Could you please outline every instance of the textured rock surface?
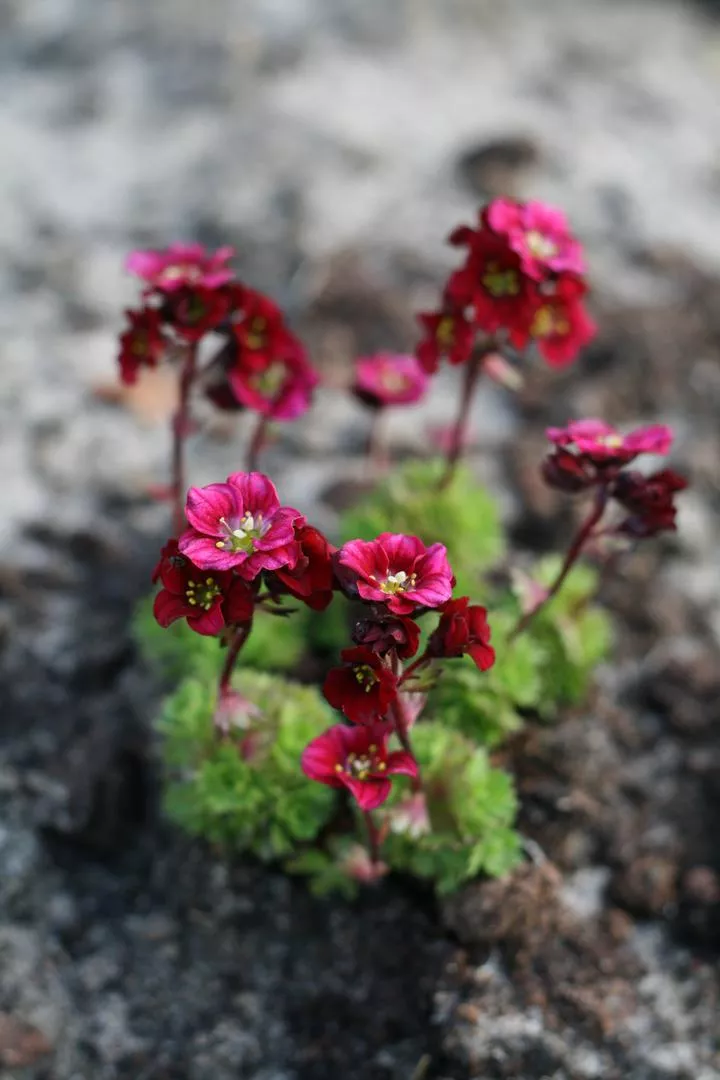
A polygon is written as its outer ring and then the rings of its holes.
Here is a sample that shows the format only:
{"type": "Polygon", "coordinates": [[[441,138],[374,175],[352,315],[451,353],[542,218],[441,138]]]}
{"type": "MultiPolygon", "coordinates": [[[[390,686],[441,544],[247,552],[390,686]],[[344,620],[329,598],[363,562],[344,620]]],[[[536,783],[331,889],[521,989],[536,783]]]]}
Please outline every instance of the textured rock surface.
{"type": "MultiPolygon", "coordinates": [[[[25,1064],[0,1057],[11,1080],[301,1080],[511,1077],[515,1080],[709,1080],[720,1073],[712,1032],[717,1011],[718,871],[717,641],[720,636],[717,503],[720,399],[718,310],[720,150],[717,127],[720,30],[705,8],[667,2],[432,0],[218,0],[199,9],[195,0],[0,0],[0,665],[0,1019],[0,1036],[23,1049],[25,1064]],[[121,267],[128,248],[186,237],[237,245],[241,271],[288,307],[333,383],[354,350],[412,342],[412,308],[431,302],[444,265],[443,235],[497,189],[548,198],[566,206],[585,241],[608,324],[581,380],[532,380],[515,408],[489,389],[477,401],[478,470],[505,494],[508,516],[523,539],[551,535],[556,507],[539,504],[532,462],[544,420],[575,409],[629,422],[644,414],[679,424],[679,462],[691,468],[696,488],[684,504],[681,538],[663,558],[640,559],[609,599],[626,618],[628,650],[602,686],[604,705],[587,725],[577,721],[534,748],[546,774],[523,773],[525,826],[568,876],[554,911],[562,948],[546,952],[548,934],[526,945],[513,923],[482,939],[471,895],[464,923],[445,916],[457,941],[450,940],[425,899],[391,885],[353,907],[311,900],[296,883],[253,867],[228,868],[157,821],[154,761],[146,729],[156,688],[135,661],[126,626],[133,600],[145,586],[166,511],[146,498],[147,484],[164,479],[171,389],[161,377],[119,400],[108,393],[121,310],[135,294],[121,267]],[[515,443],[519,416],[530,428],[525,442],[515,443]],[[607,946],[604,958],[587,944],[594,935],[607,946]],[[518,495],[535,513],[518,520],[518,495]],[[626,911],[653,921],[636,929],[626,911]]],[[[327,389],[313,419],[285,432],[264,465],[323,526],[333,522],[321,493],[337,477],[357,478],[364,425],[359,408],[327,389]]],[[[205,483],[238,466],[242,434],[216,423],[191,449],[193,479],[205,483]]],[[[425,446],[427,425],[446,422],[453,410],[453,379],[442,379],[427,410],[397,419],[394,438],[403,449],[425,446]]],[[[485,892],[486,913],[503,909],[501,897],[485,892]]]]}

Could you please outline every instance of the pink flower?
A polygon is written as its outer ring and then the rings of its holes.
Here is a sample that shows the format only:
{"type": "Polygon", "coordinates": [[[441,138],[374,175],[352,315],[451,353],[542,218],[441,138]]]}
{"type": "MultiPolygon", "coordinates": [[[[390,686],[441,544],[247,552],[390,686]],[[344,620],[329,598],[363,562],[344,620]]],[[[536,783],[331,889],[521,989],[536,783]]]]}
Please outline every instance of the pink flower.
{"type": "Polygon", "coordinates": [[[534,308],[527,329],[530,337],[535,340],[539,351],[550,366],[560,368],[572,363],[580,352],[596,334],[596,326],[581,303],[588,287],[579,279],[565,276],[552,286],[552,290],[543,292],[538,291],[534,308]]]}
{"type": "Polygon", "coordinates": [[[203,569],[235,570],[243,579],[252,580],[262,571],[296,566],[301,551],[295,538],[294,523],[302,517],[296,509],[281,507],[275,485],[262,473],[235,473],[228,477],[226,483],[215,483],[202,488],[189,488],[186,505],[186,516],[191,527],[179,538],[179,548],[195,565],[203,569]]]}
{"type": "Polygon", "coordinates": [[[126,270],[144,280],[152,287],[168,293],[187,285],[202,286],[211,290],[231,281],[234,272],[225,265],[234,253],[232,247],[224,247],[213,253],[208,253],[200,244],[174,244],[164,251],[140,250],[131,253],[126,262],[126,270]]]}
{"type": "Polygon", "coordinates": [[[421,399],[426,392],[429,382],[427,373],[423,370],[415,356],[402,354],[380,353],[374,356],[361,358],[356,361],[354,392],[359,399],[369,406],[377,408],[415,403],[421,399]]]}
{"type": "Polygon", "coordinates": [[[384,533],[372,541],[353,540],[344,545],[338,555],[339,566],[347,573],[362,599],[386,604],[390,611],[401,616],[411,614],[417,607],[438,608],[451,597],[454,576],[449,565],[445,546],[439,543],[426,547],[417,537],[398,534],[384,533]]]}
{"type": "Polygon", "coordinates": [[[585,270],[581,246],[571,234],[567,220],[562,211],[541,202],[533,201],[524,204],[501,198],[490,203],[483,213],[483,220],[495,234],[506,238],[511,248],[520,257],[522,268],[525,274],[537,281],[542,281],[547,278],[549,272],[582,274],[585,270]]]}
{"type": "Polygon", "coordinates": [[[303,752],[301,764],[304,773],[311,779],[332,787],[349,789],[363,811],[371,811],[383,803],[391,793],[391,775],[417,776],[417,765],[413,757],[405,751],[387,752],[388,730],[384,724],[352,727],[337,724],[312,741],[303,752]]]}
{"type": "Polygon", "coordinates": [[[532,283],[524,271],[518,254],[509,246],[507,238],[496,236],[486,228],[475,230],[463,226],[450,237],[452,244],[469,247],[465,266],[450,276],[445,293],[458,303],[472,305],[475,329],[491,335],[500,330],[507,330],[517,348],[522,348],[528,340],[528,321],[532,306],[532,283]]]}
{"type": "Polygon", "coordinates": [[[581,455],[596,466],[626,464],[642,453],[666,454],[672,445],[673,435],[672,429],[665,425],[652,425],[636,429],[627,435],[622,435],[614,428],[598,418],[570,422],[566,428],[549,428],[546,433],[549,440],[557,446],[581,455]]]}
{"type": "Polygon", "coordinates": [[[153,581],[160,580],[162,587],[155,598],[153,610],[157,622],[164,628],[181,618],[185,618],[190,629],[202,635],[215,636],[227,626],[245,622],[252,618],[254,606],[253,596],[247,584],[231,572],[202,572],[179,552],[177,540],[170,540],[162,550],[160,561],[153,575],[153,581]]]}

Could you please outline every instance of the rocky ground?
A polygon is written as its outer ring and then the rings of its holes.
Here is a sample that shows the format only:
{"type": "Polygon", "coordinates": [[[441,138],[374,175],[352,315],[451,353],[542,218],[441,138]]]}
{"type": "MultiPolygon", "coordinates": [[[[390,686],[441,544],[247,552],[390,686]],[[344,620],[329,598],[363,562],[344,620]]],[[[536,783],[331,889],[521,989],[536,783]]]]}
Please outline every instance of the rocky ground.
{"type": "MultiPolygon", "coordinates": [[[[720,146],[717,128],[720,34],[711,5],[612,0],[488,1],[215,0],[202,10],[188,0],[99,4],[93,0],[0,0],[0,460],[2,519],[0,566],[0,1074],[14,1080],[336,1080],[462,1080],[466,1077],[523,1080],[711,1080],[719,1075],[720,822],[718,505],[720,500],[720,146]],[[577,372],[561,378],[535,368],[518,400],[484,389],[475,412],[477,472],[502,495],[509,527],[521,548],[544,549],[563,537],[569,511],[538,487],[535,468],[545,423],[577,414],[670,421],[679,431],[675,464],[692,476],[677,540],[636,556],[604,596],[620,617],[617,659],[602,672],[590,708],[549,730],[531,730],[507,750],[522,793],[522,822],[534,859],[511,881],[474,886],[441,908],[405,882],[391,882],[354,905],[312,900],[298,883],[252,865],[228,866],[160,821],[150,721],[159,690],[134,653],[127,624],[165,528],[163,507],[147,498],[147,486],[164,478],[172,388],[162,376],[122,394],[114,389],[114,336],[134,288],[121,271],[128,248],[187,237],[237,246],[242,273],[286,304],[330,382],[311,417],[270,448],[264,466],[321,525],[333,527],[327,488],[361,472],[362,415],[337,389],[356,351],[412,343],[412,311],[432,298],[445,264],[441,238],[482,199],[503,190],[564,204],[589,249],[602,334],[577,372]]],[[[192,476],[202,484],[237,466],[243,432],[212,422],[191,447],[192,476]]],[[[429,406],[395,423],[397,449],[420,449],[453,409],[453,380],[441,379],[429,406]]]]}

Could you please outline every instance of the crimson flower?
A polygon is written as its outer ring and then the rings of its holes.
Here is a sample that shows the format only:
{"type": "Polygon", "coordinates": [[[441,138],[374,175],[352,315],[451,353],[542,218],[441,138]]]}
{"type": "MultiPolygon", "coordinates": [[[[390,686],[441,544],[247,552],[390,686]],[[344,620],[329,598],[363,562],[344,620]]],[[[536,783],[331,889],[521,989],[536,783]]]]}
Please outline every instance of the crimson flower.
{"type": "Polygon", "coordinates": [[[566,272],[581,274],[585,271],[581,246],[571,233],[564,213],[558,209],[538,201],[531,201],[524,204],[500,197],[490,203],[485,209],[482,216],[483,222],[497,235],[504,238],[512,250],[519,256],[524,274],[537,281],[544,281],[550,273],[560,274],[566,272]]]}
{"type": "Polygon", "coordinates": [[[213,253],[209,253],[200,244],[174,244],[164,251],[138,250],[131,253],[126,262],[126,270],[143,279],[152,287],[166,293],[170,293],[185,286],[200,286],[210,289],[218,288],[232,279],[234,272],[225,265],[234,253],[232,247],[224,247],[213,253]]]}
{"type": "Polygon", "coordinates": [[[245,622],[252,618],[254,605],[253,595],[247,584],[231,572],[213,572],[201,571],[180,553],[177,540],[172,539],[163,547],[160,560],[153,574],[153,581],[159,580],[162,587],[155,598],[153,612],[158,623],[165,628],[180,618],[185,618],[190,629],[201,635],[215,636],[227,626],[245,622]]]}
{"type": "Polygon", "coordinates": [[[528,335],[536,342],[539,352],[551,367],[562,368],[572,363],[580,351],[596,334],[596,326],[585,310],[582,301],[588,287],[580,279],[566,275],[557,281],[552,287],[546,286],[536,293],[535,302],[527,328],[528,335]]]}
{"type": "Polygon", "coordinates": [[[352,723],[369,724],[384,718],[396,698],[398,678],[374,651],[362,646],[344,650],[340,653],[345,666],[331,669],[326,677],[323,689],[326,698],[333,707],[343,712],[352,723]]]}
{"type": "Polygon", "coordinates": [[[230,309],[228,296],[220,289],[210,288],[204,285],[189,286],[183,285],[170,293],[163,308],[163,313],[167,320],[184,339],[191,342],[199,341],[204,335],[213,331],[227,318],[230,309]]]}
{"type": "Polygon", "coordinates": [[[476,329],[491,335],[502,329],[508,331],[514,344],[520,349],[526,344],[529,334],[527,325],[532,299],[531,284],[521,265],[520,257],[509,246],[505,238],[496,236],[486,228],[475,230],[464,227],[455,231],[450,238],[455,245],[468,246],[469,250],[465,266],[450,277],[446,290],[452,298],[472,305],[476,329]]]}
{"type": "Polygon", "coordinates": [[[231,474],[225,483],[214,483],[201,488],[191,487],[187,495],[186,514],[190,527],[179,539],[179,550],[200,568],[226,570],[234,568],[241,577],[251,581],[262,571],[296,566],[301,551],[295,538],[294,525],[301,516],[295,509],[281,506],[276,488],[266,475],[254,472],[231,474]]]}
{"type": "Polygon", "coordinates": [[[282,584],[286,591],[315,611],[324,610],[332,600],[334,583],[333,557],[334,549],[319,530],[307,524],[302,520],[294,524],[294,535],[300,554],[294,567],[281,567],[275,571],[275,576],[282,584]]]}
{"type": "Polygon", "coordinates": [[[447,552],[444,544],[436,543],[427,547],[417,537],[400,534],[383,533],[372,541],[353,540],[345,544],[338,554],[338,564],[346,573],[362,599],[386,604],[390,611],[398,615],[409,615],[418,607],[437,608],[450,598],[453,585],[453,575],[447,559],[447,552]]]}
{"type": "Polygon", "coordinates": [[[138,311],[127,310],[126,314],[130,325],[120,337],[120,348],[119,360],[121,380],[126,384],[132,384],[137,381],[139,368],[144,367],[155,367],[162,356],[166,347],[166,342],[163,336],[161,318],[154,308],[144,308],[138,311]]]}
{"type": "Polygon", "coordinates": [[[470,356],[473,348],[475,332],[473,325],[466,317],[463,311],[447,307],[435,312],[422,312],[417,317],[426,335],[416,349],[416,357],[423,370],[429,374],[435,373],[442,358],[446,358],[451,365],[463,364],[470,356]]]}
{"type": "Polygon", "coordinates": [[[620,525],[619,531],[638,539],[654,536],[662,531],[675,531],[677,508],[674,503],[674,495],[687,487],[687,480],[671,469],[664,469],[648,476],[634,470],[627,471],[619,475],[613,487],[613,496],[631,515],[620,525]]]}
{"type": "Polygon", "coordinates": [[[428,654],[434,657],[453,658],[469,655],[480,671],[487,671],[495,662],[495,652],[490,643],[491,631],[487,619],[487,609],[478,605],[470,605],[468,596],[450,600],[443,606],[441,618],[428,643],[428,654]]]}
{"type": "Polygon", "coordinates": [[[356,645],[362,645],[381,656],[394,649],[399,658],[406,659],[413,657],[417,652],[419,644],[420,628],[413,620],[405,616],[395,615],[385,612],[357,622],[351,636],[356,645]]]}
{"type": "Polygon", "coordinates": [[[418,776],[417,764],[411,754],[404,751],[387,752],[388,730],[384,724],[350,727],[341,724],[332,727],[312,741],[304,750],[301,760],[302,771],[311,779],[335,788],[347,787],[363,811],[371,811],[385,802],[391,791],[391,775],[418,776]]]}
{"type": "Polygon", "coordinates": [[[546,430],[547,438],[557,446],[579,455],[599,467],[611,465],[625,465],[642,453],[666,454],[674,441],[672,429],[665,425],[651,425],[638,428],[623,436],[612,426],[599,419],[588,419],[570,422],[566,428],[550,428],[546,430]]]}
{"type": "Polygon", "coordinates": [[[353,392],[363,403],[373,408],[378,408],[415,403],[423,397],[428,387],[428,376],[414,355],[380,353],[374,356],[361,358],[356,361],[353,392]]]}

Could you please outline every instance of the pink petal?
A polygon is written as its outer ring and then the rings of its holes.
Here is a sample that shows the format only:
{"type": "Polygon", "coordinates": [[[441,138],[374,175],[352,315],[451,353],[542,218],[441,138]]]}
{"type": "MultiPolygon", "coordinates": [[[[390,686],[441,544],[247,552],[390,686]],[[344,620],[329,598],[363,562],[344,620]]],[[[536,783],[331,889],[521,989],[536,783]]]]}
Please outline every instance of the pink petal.
{"type": "Polygon", "coordinates": [[[193,530],[188,530],[179,538],[179,550],[200,569],[229,570],[240,565],[247,557],[246,553],[227,551],[218,547],[213,539],[200,535],[193,530]]]}
{"type": "Polygon", "coordinates": [[[185,510],[186,516],[191,525],[200,532],[212,536],[221,537],[225,535],[220,524],[220,519],[225,517],[229,522],[238,512],[242,513],[242,507],[237,508],[233,490],[228,484],[214,483],[201,488],[191,487],[188,491],[185,510]]]}
{"type": "Polygon", "coordinates": [[[651,425],[634,430],[626,437],[625,444],[628,449],[635,449],[639,452],[662,454],[668,453],[672,445],[674,434],[671,428],[665,425],[651,425]]]}
{"type": "Polygon", "coordinates": [[[227,479],[227,483],[236,494],[239,512],[249,511],[254,514],[260,512],[267,518],[281,507],[276,487],[267,476],[258,472],[238,472],[230,475],[227,479]]]}
{"type": "Polygon", "coordinates": [[[403,534],[382,533],[378,537],[376,543],[381,546],[387,556],[389,567],[395,569],[411,565],[417,558],[425,553],[425,546],[417,537],[403,534]]]}

